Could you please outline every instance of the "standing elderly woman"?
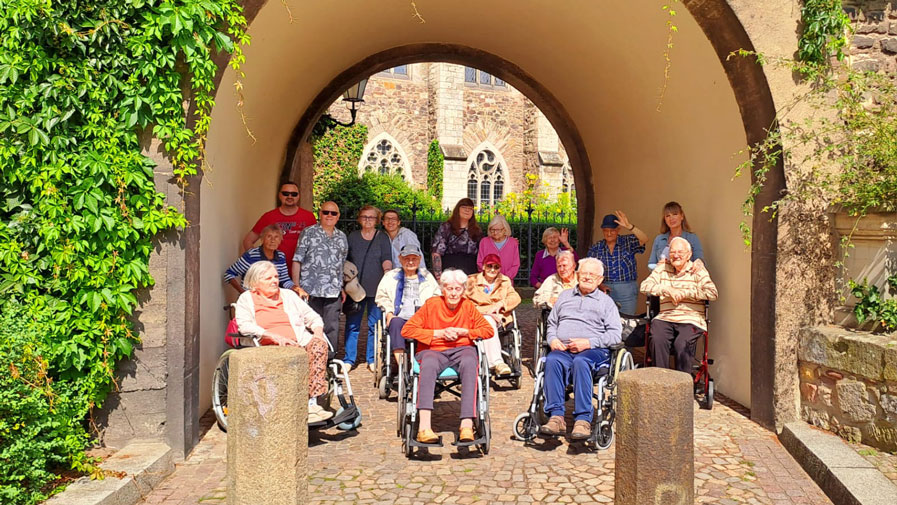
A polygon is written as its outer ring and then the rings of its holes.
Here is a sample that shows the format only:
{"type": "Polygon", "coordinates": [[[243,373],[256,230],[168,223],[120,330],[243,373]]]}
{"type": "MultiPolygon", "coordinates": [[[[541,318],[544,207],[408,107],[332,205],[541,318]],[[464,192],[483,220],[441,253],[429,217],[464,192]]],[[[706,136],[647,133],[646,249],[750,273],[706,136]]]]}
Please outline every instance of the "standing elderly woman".
{"type": "Polygon", "coordinates": [[[703,268],[703,250],[698,236],[692,232],[683,209],[679,203],[672,201],[664,205],[660,229],[661,233],[654,239],[648,265],[649,269],[654,270],[658,263],[669,259],[669,243],[672,238],[680,236],[689,242],[692,252],[692,259],[695,268],[703,268]]]}
{"type": "Polygon", "coordinates": [[[346,315],[345,336],[345,352],[344,363],[350,367],[356,363],[357,344],[362,318],[367,311],[368,336],[366,350],[366,359],[369,370],[374,372],[375,347],[374,329],[381,316],[380,308],[375,304],[375,293],[384,273],[392,269],[392,247],[388,235],[380,231],[376,228],[381,216],[378,208],[366,204],[360,209],[358,219],[361,229],[351,232],[348,237],[348,261],[354,263],[359,272],[359,281],[365,292],[365,297],[361,302],[361,308],[357,312],[346,315]]]}
{"type": "Polygon", "coordinates": [[[434,237],[432,245],[432,258],[434,274],[438,279],[443,269],[456,268],[469,275],[477,273],[477,252],[482,233],[474,214],[474,202],[469,198],[462,198],[455,206],[448,221],[440,225],[434,237]]]}
{"type": "Polygon", "coordinates": [[[278,249],[283,240],[283,232],[278,224],[271,224],[262,229],[260,236],[262,242],[260,246],[248,250],[232,265],[225,271],[224,280],[236,289],[239,293],[243,293],[245,290],[240,281],[244,278],[251,265],[262,260],[271,262],[275,265],[280,283],[280,287],[287,289],[296,289],[296,285],[291,279],[288,273],[287,259],[284,253],[278,249]]]}
{"type": "Polygon", "coordinates": [[[565,250],[557,253],[557,272],[546,279],[535,293],[533,299],[534,306],[544,309],[551,309],[562,291],[577,287],[576,260],[575,254],[570,250],[565,250]]]}
{"type": "Polygon", "coordinates": [[[505,217],[500,214],[496,214],[489,223],[487,229],[489,235],[480,241],[477,259],[477,266],[479,271],[483,270],[485,258],[490,255],[495,255],[499,257],[501,262],[501,274],[513,280],[519,271],[520,263],[519,243],[516,238],[511,237],[511,228],[505,217]]]}
{"type": "Polygon", "coordinates": [[[235,317],[240,333],[252,337],[259,337],[261,345],[303,346],[308,354],[309,365],[308,406],[308,423],[314,423],[329,419],[333,414],[317,404],[316,398],[327,392],[326,370],[329,346],[323,335],[324,324],[320,316],[314,311],[294,291],[278,287],[278,273],[275,264],[268,261],[257,261],[250,266],[244,278],[244,283],[248,289],[240,295],[235,308],[235,317]]]}
{"type": "Polygon", "coordinates": [[[495,254],[485,256],[482,272],[468,278],[465,295],[471,300],[493,329],[493,336],[483,341],[488,365],[497,376],[510,374],[512,370],[502,359],[501,346],[499,338],[499,329],[509,324],[513,321],[511,312],[520,304],[521,298],[514,288],[512,280],[501,272],[503,268],[501,258],[495,254]]]}
{"type": "Polygon", "coordinates": [[[530,277],[530,284],[535,288],[540,288],[547,278],[557,273],[556,259],[559,252],[569,250],[573,253],[574,271],[575,269],[575,264],[578,259],[569,242],[569,230],[566,228],[559,230],[553,226],[545,229],[542,235],[542,243],[547,247],[536,253],[531,270],[530,277]]]}
{"type": "Polygon", "coordinates": [[[462,388],[459,440],[466,442],[474,440],[473,420],[476,414],[476,385],[478,378],[478,361],[474,341],[492,336],[492,328],[478,311],[473,303],[464,297],[467,275],[456,269],[446,269],[440,279],[442,296],[430,298],[405,324],[402,333],[403,338],[416,340],[419,346],[415,357],[420,365],[420,374],[418,402],[420,421],[417,441],[424,443],[435,443],[439,437],[432,431],[431,422],[436,379],[446,368],[453,367],[460,375],[462,388]]]}

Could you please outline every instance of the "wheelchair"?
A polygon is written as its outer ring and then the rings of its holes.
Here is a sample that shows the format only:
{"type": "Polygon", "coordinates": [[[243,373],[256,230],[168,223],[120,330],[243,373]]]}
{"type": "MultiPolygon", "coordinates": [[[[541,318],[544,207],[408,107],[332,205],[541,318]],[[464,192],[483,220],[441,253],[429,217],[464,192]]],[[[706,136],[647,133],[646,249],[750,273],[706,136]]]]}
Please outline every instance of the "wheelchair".
{"type": "MultiPolygon", "coordinates": [[[[411,339],[404,359],[399,363],[397,395],[397,435],[402,438],[402,448],[406,457],[412,458],[416,448],[423,449],[434,447],[443,447],[442,435],[435,443],[423,443],[416,440],[419,427],[419,419],[417,407],[419,390],[420,368],[414,354],[416,343],[411,339]]],[[[474,421],[475,440],[464,443],[458,439],[458,433],[455,433],[455,441],[451,444],[457,447],[475,447],[484,455],[488,454],[491,444],[491,422],[489,414],[489,374],[484,351],[478,341],[476,345],[479,365],[476,400],[476,417],[474,421]]],[[[435,401],[444,391],[460,399],[461,380],[457,371],[450,367],[443,371],[437,378],[434,393],[435,401]]]]}
{"type": "MultiPolygon", "coordinates": [[[[701,407],[706,410],[711,410],[713,406],[715,391],[714,381],[710,374],[709,368],[715,361],[709,357],[709,331],[704,329],[699,340],[703,339],[703,353],[699,356],[695,348],[692,370],[695,397],[701,407]]],[[[653,366],[653,361],[650,350],[651,332],[651,322],[660,311],[660,297],[649,296],[647,300],[647,318],[648,322],[645,333],[645,349],[644,366],[653,366]]],[[[710,302],[704,300],[704,313],[705,323],[709,330],[710,321],[710,302]]]]}
{"type": "Polygon", "coordinates": [[[516,311],[512,311],[512,322],[498,330],[498,337],[501,343],[501,352],[503,360],[507,363],[511,370],[511,373],[503,375],[494,375],[492,380],[507,380],[513,389],[519,389],[521,385],[522,369],[521,344],[521,333],[517,322],[516,311]]]}
{"type": "MultiPolygon", "coordinates": [[[[590,436],[583,442],[587,447],[597,450],[606,450],[613,444],[617,394],[616,380],[620,373],[635,368],[633,357],[623,342],[610,347],[611,354],[609,362],[602,365],[592,373],[593,385],[593,403],[595,411],[592,420],[592,428],[590,436]]],[[[541,355],[535,364],[534,392],[528,410],[516,416],[513,425],[514,437],[528,445],[540,436],[545,436],[540,433],[540,427],[548,421],[548,416],[544,410],[545,397],[544,390],[546,356],[550,349],[546,341],[540,344],[541,355]]],[[[572,385],[568,385],[566,394],[567,399],[573,391],[572,385]]],[[[623,323],[624,332],[636,325],[623,323]]],[[[624,315],[621,319],[641,319],[624,315]]],[[[624,342],[628,335],[623,335],[624,342]]],[[[550,312],[545,308],[544,313],[550,312]]]]}
{"type": "MultiPolygon", "coordinates": [[[[355,402],[348,373],[345,369],[342,361],[335,359],[328,359],[327,372],[328,391],[318,399],[325,410],[332,410],[334,397],[339,405],[331,418],[323,421],[308,424],[308,431],[314,431],[334,427],[346,431],[356,429],[361,425],[362,413],[355,402]]],[[[244,347],[259,347],[260,343],[258,337],[249,337],[238,333],[236,322],[232,317],[226,332],[226,341],[231,348],[226,350],[219,358],[212,379],[212,408],[221,431],[227,432],[229,360],[230,356],[244,347]]],[[[225,310],[233,310],[232,307],[224,307],[225,310]]]]}

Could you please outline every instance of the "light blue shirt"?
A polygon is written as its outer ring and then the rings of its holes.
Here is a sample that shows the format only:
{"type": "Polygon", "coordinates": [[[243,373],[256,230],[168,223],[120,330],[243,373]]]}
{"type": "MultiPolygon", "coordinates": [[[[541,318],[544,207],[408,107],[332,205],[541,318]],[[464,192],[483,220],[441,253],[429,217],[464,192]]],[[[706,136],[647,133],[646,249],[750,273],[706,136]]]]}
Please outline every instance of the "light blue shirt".
{"type": "Polygon", "coordinates": [[[562,291],[557,300],[548,318],[547,339],[549,343],[556,338],[566,343],[575,338],[589,338],[591,348],[606,348],[621,342],[622,325],[617,307],[612,299],[598,289],[584,296],[578,287],[562,291]]]}
{"type": "MultiPolygon", "coordinates": [[[[648,268],[653,271],[661,258],[669,258],[668,244],[669,240],[669,232],[658,235],[654,240],[651,255],[648,262],[648,268]]],[[[692,248],[692,253],[691,260],[694,261],[700,259],[706,263],[704,259],[701,243],[697,235],[693,233],[683,230],[681,236],[688,241],[692,248]]]]}

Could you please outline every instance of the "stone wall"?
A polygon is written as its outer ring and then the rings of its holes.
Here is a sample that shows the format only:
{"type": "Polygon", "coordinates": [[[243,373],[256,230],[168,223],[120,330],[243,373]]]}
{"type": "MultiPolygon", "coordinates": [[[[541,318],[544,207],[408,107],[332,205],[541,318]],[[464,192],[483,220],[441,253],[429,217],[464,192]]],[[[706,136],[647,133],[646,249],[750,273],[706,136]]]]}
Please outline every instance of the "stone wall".
{"type": "Polygon", "coordinates": [[[897,2],[882,0],[844,0],[844,8],[854,23],[855,34],[852,39],[850,54],[853,66],[862,70],[881,71],[893,73],[897,71],[897,2]]]}
{"type": "Polygon", "coordinates": [[[897,451],[897,335],[876,335],[833,327],[814,327],[801,330],[798,354],[801,401],[801,418],[820,428],[831,431],[848,440],[859,442],[887,451],[897,451]]]}

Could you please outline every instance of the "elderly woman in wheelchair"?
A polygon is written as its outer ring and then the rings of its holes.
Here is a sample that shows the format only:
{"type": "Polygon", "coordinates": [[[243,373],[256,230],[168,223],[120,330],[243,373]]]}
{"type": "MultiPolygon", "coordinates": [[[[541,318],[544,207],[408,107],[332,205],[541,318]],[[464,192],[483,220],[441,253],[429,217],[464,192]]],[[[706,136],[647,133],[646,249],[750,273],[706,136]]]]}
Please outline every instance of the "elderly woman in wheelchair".
{"type": "Polygon", "coordinates": [[[467,276],[461,270],[447,269],[441,277],[442,296],[430,298],[404,325],[402,336],[407,339],[414,340],[419,349],[412,357],[419,365],[419,374],[406,389],[404,399],[400,397],[400,407],[405,409],[404,416],[400,415],[400,420],[406,423],[405,432],[406,455],[411,455],[412,446],[423,444],[439,444],[440,439],[433,430],[431,422],[434,396],[438,379],[449,367],[456,373],[455,380],[461,380],[461,419],[458,440],[460,445],[467,445],[483,438],[488,444],[488,422],[484,423],[482,408],[482,388],[488,389],[488,383],[482,384],[480,361],[475,341],[490,337],[493,329],[478,311],[472,302],[464,297],[467,276]],[[474,418],[479,421],[477,427],[480,434],[475,433],[474,418]],[[417,428],[416,440],[409,440],[414,434],[415,423],[417,428]],[[413,409],[416,404],[418,420],[414,423],[415,413],[413,409]]]}
{"type": "Polygon", "coordinates": [[[381,398],[386,398],[392,386],[393,371],[388,354],[391,350],[397,364],[403,361],[406,348],[406,342],[401,333],[406,322],[428,299],[441,295],[440,287],[433,275],[421,266],[422,252],[417,244],[408,244],[403,247],[398,256],[400,267],[386,273],[379,283],[375,301],[383,313],[383,320],[380,327],[375,333],[378,340],[376,349],[378,367],[375,371],[375,382],[379,389],[381,398]]]}
{"type": "MultiPolygon", "coordinates": [[[[560,294],[548,319],[547,340],[551,350],[544,359],[544,372],[537,375],[533,406],[544,401],[544,413],[551,417],[539,430],[540,435],[552,437],[566,433],[564,417],[567,388],[572,384],[575,405],[573,415],[575,421],[570,439],[582,441],[596,437],[592,428],[594,412],[592,400],[598,399],[600,420],[597,439],[599,447],[604,448],[612,437],[613,404],[608,402],[604,390],[612,386],[613,373],[607,378],[611,364],[616,372],[621,366],[619,362],[627,353],[622,347],[620,316],[613,301],[598,289],[603,279],[603,266],[598,259],[587,258],[580,261],[578,286],[560,294]],[[593,392],[596,379],[600,383],[597,397],[593,392]]],[[[515,420],[515,434],[527,436],[533,430],[519,429],[515,420]]],[[[531,412],[526,422],[532,424],[538,412],[531,412]]],[[[631,358],[624,360],[623,369],[631,367],[631,358]]]]}
{"type": "Polygon", "coordinates": [[[260,345],[301,346],[305,348],[309,357],[308,420],[310,424],[324,421],[332,417],[333,413],[318,405],[316,398],[327,392],[328,385],[326,373],[329,346],[323,335],[323,320],[294,291],[279,287],[276,266],[268,261],[258,261],[249,267],[244,280],[247,290],[240,295],[235,307],[235,317],[240,334],[257,338],[260,345]]]}
{"type": "Polygon", "coordinates": [[[468,278],[465,295],[476,307],[493,329],[493,336],[485,340],[483,344],[489,369],[498,377],[511,379],[515,386],[519,387],[520,366],[519,361],[519,337],[513,310],[521,303],[521,298],[513,286],[513,280],[501,273],[501,258],[495,254],[488,254],[483,261],[483,271],[468,278]],[[503,354],[507,354],[509,360],[513,366],[509,366],[503,358],[503,354]],[[507,345],[503,345],[501,335],[507,345]]]}

